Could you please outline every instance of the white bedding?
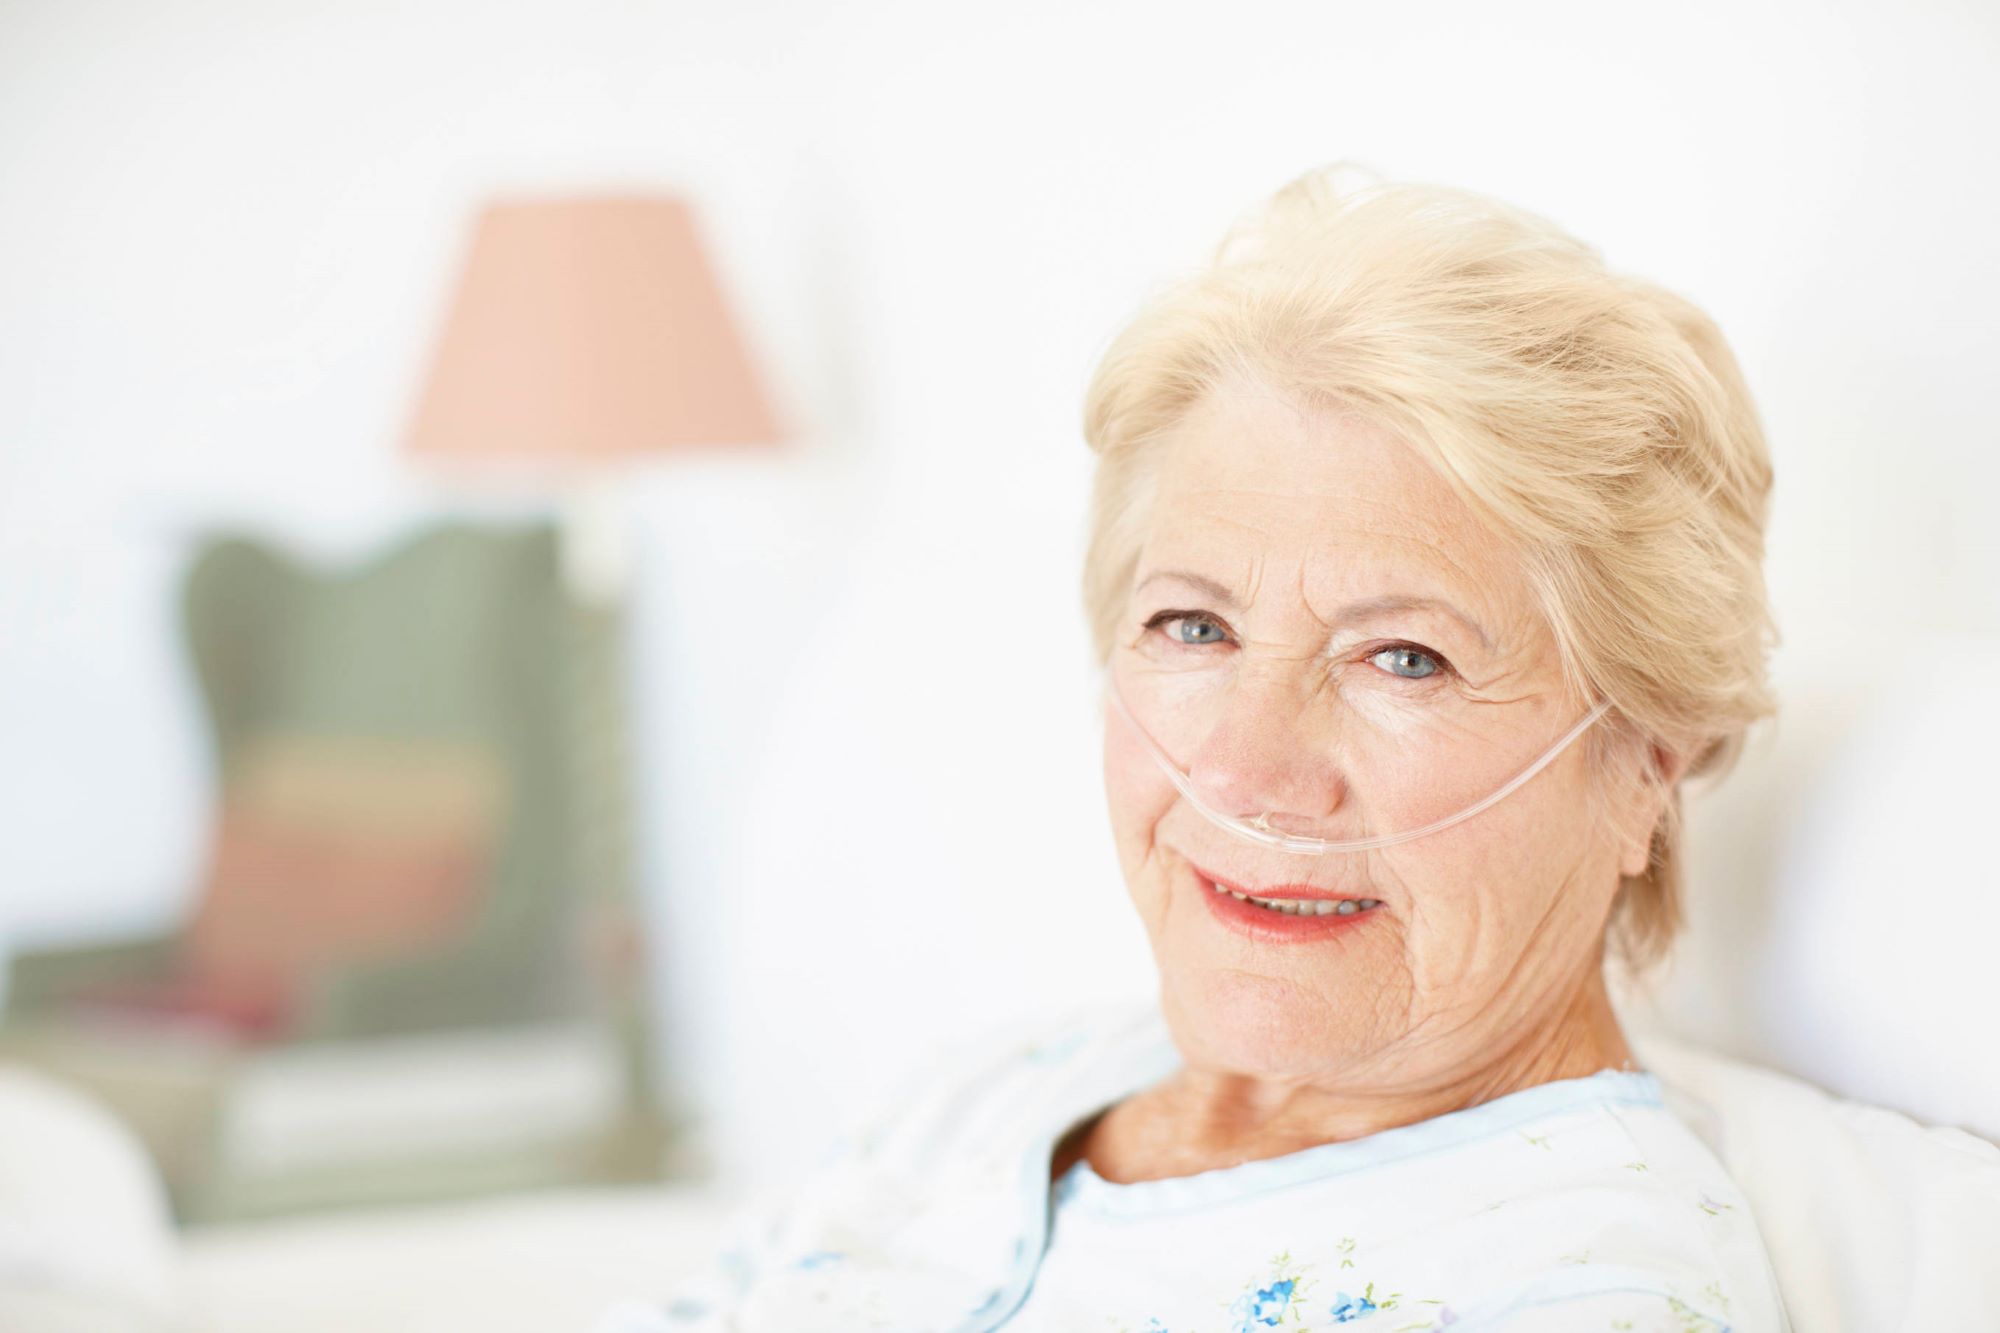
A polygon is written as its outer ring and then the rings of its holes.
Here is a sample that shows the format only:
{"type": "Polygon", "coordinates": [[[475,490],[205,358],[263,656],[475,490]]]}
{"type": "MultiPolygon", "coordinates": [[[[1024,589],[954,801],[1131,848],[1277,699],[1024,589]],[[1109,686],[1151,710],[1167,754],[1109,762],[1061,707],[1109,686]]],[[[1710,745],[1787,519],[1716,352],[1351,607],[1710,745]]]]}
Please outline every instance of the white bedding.
{"type": "Polygon", "coordinates": [[[184,1248],[186,1286],[198,1333],[581,1333],[609,1304],[659,1287],[700,1265],[731,1200],[711,1189],[683,1186],[574,1191],[417,1210],[356,1214],[190,1233],[184,1248]]]}
{"type": "MultiPolygon", "coordinates": [[[[159,1228],[157,1187],[107,1116],[0,1071],[0,1252],[12,1235],[16,1254],[0,1253],[0,1325],[10,1333],[156,1333],[175,1326],[147,1314],[177,1278],[191,1329],[204,1333],[581,1333],[617,1301],[660,1294],[706,1263],[714,1235],[739,1198],[711,1188],[673,1187],[560,1193],[421,1210],[353,1214],[189,1233],[175,1256],[159,1228]],[[54,1267],[49,1218],[73,1236],[84,1218],[95,1241],[54,1267]],[[59,1277],[74,1289],[22,1283],[31,1274],[59,1277]]],[[[1652,1033],[1633,1032],[1635,1052],[1662,1080],[1669,1102],[1723,1160],[1755,1211],[1797,1333],[1904,1333],[2000,1327],[2000,1148],[1960,1131],[1924,1127],[1896,1113],[1834,1098],[1798,1080],[1718,1057],[1652,1033]]]]}
{"type": "Polygon", "coordinates": [[[1923,1330],[2000,1329],[2000,1147],[1960,1130],[1924,1126],[1896,1112],[1839,1099],[1787,1075],[1730,1060],[1654,1034],[1632,1033],[1632,1045],[1642,1064],[1660,1075],[1670,1107],[1707,1140],[1751,1202],[1797,1333],[1918,1333],[1923,1330]]]}
{"type": "MultiPolygon", "coordinates": [[[[1720,1057],[1657,1034],[1635,1032],[1632,1043],[1643,1064],[1660,1074],[1670,1104],[1722,1158],[1756,1212],[1796,1333],[1921,1333],[2000,1328],[2000,1148],[1959,1130],[1925,1127],[1899,1114],[1835,1098],[1795,1078],[1720,1057]]],[[[338,1218],[197,1234],[186,1247],[186,1275],[205,1333],[463,1333],[586,1331],[610,1303],[665,1292],[709,1258],[709,1242],[736,1199],[700,1189],[652,1189],[565,1194],[426,1211],[338,1218]]]]}

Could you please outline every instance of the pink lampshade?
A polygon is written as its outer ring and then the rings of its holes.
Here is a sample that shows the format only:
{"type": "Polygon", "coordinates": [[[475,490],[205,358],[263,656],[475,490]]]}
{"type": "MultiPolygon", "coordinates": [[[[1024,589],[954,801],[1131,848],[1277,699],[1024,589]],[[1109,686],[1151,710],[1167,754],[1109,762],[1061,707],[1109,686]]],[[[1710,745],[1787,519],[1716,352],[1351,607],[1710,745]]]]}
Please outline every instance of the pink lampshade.
{"type": "Polygon", "coordinates": [[[438,458],[507,459],[581,465],[681,447],[772,444],[782,437],[683,202],[669,197],[597,197],[495,202],[483,210],[404,448],[438,458]]]}

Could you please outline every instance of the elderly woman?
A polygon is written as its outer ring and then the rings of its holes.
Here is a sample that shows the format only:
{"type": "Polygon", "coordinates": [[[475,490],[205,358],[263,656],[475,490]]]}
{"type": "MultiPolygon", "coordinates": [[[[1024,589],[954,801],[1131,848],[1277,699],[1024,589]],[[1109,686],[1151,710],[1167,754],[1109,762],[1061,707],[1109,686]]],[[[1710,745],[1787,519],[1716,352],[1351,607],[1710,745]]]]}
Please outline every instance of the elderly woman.
{"type": "Polygon", "coordinates": [[[1715,325],[1682,299],[1605,269],[1594,252],[1541,220],[1462,192],[1392,185],[1344,195],[1316,174],[1290,185],[1199,274],[1163,294],[1115,341],[1089,387],[1085,429],[1099,462],[1084,590],[1105,686],[1104,780],[1119,860],[1159,968],[1159,1003],[1132,1015],[1098,1014],[933,1081],[833,1154],[782,1211],[745,1217],[714,1275],[661,1306],[617,1312],[608,1329],[1249,1330],[1363,1323],[1387,1330],[1778,1330],[1787,1325],[1764,1246],[1738,1189],[1628,1051],[1604,984],[1607,948],[1643,966],[1675,933],[1679,896],[1678,784],[1731,762],[1748,725],[1772,709],[1764,668],[1771,635],[1760,566],[1770,464],[1744,383],[1715,325]]]}

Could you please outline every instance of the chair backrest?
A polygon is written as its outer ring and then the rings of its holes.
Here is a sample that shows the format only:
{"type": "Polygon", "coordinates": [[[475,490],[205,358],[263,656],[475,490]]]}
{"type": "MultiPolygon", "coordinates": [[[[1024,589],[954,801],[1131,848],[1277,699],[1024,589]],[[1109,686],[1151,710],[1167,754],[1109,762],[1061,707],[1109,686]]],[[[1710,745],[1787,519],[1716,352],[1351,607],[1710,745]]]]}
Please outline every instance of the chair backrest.
{"type": "Polygon", "coordinates": [[[322,572],[262,543],[232,536],[211,541],[196,559],[185,585],[186,630],[214,735],[221,798],[204,886],[181,953],[196,985],[249,1012],[274,1011],[292,1036],[343,1036],[568,1016],[577,997],[573,961],[564,955],[582,888],[575,854],[579,767],[571,740],[579,635],[608,631],[565,592],[555,531],[542,523],[507,530],[459,525],[431,529],[359,569],[322,572]]]}
{"type": "Polygon", "coordinates": [[[1710,1144],[1750,1201],[1795,1328],[1800,1333],[1915,1333],[1919,1330],[1980,1327],[2000,1309],[2000,1147],[1959,1129],[1925,1126],[1895,1111],[1837,1098],[1795,1077],[1724,1057],[1656,1033],[1630,1032],[1636,1057],[1659,1076],[1670,1107],[1710,1144]]]}

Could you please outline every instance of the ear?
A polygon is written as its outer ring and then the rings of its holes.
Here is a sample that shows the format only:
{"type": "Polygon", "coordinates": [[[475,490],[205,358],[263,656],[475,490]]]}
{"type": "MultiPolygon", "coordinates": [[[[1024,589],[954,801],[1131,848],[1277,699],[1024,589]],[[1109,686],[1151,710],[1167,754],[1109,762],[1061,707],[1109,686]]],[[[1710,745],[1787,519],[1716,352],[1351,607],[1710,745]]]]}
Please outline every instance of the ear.
{"type": "Polygon", "coordinates": [[[1636,819],[1620,850],[1620,872],[1627,877],[1637,877],[1645,874],[1650,865],[1652,841],[1671,794],[1691,761],[1691,755],[1678,753],[1657,742],[1648,741],[1644,753],[1649,779],[1638,787],[1636,819]]]}

